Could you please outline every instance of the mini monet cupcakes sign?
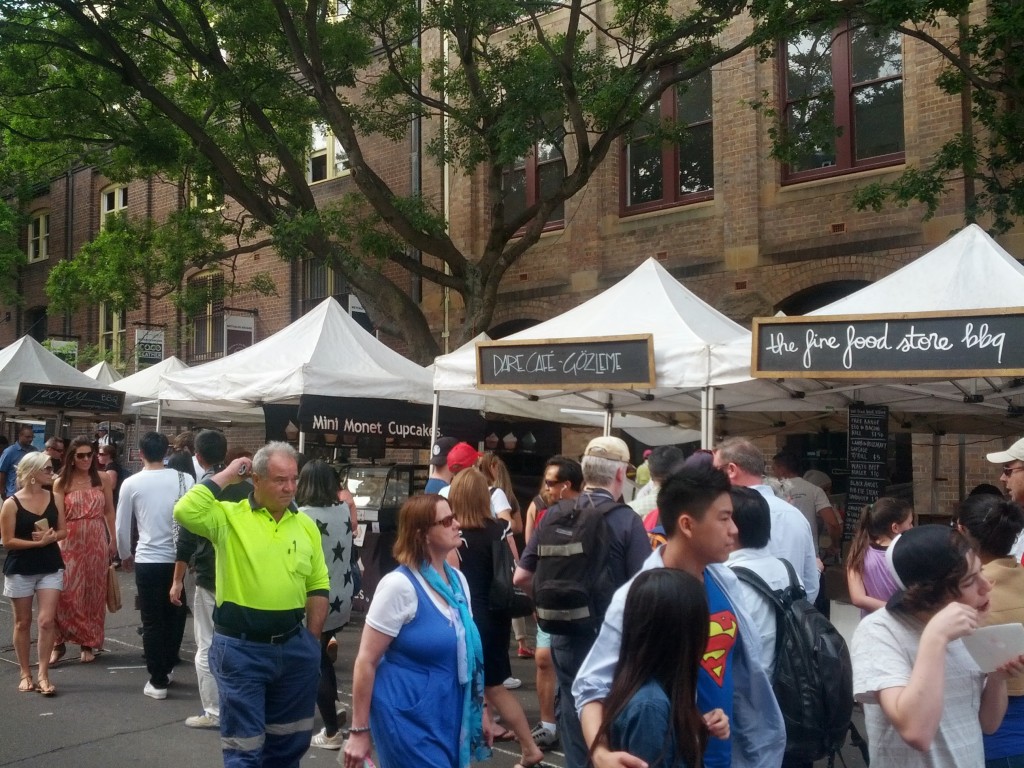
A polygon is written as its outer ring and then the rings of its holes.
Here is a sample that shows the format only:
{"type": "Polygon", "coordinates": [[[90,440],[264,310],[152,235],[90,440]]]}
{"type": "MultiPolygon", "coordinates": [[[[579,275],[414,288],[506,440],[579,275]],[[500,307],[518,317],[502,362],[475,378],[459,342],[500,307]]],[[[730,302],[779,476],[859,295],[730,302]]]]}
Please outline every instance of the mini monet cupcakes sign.
{"type": "Polygon", "coordinates": [[[754,318],[752,338],[752,375],[758,377],[891,378],[895,379],[990,376],[1018,376],[1024,373],[1024,308],[1003,311],[939,312],[842,316],[754,318]]]}

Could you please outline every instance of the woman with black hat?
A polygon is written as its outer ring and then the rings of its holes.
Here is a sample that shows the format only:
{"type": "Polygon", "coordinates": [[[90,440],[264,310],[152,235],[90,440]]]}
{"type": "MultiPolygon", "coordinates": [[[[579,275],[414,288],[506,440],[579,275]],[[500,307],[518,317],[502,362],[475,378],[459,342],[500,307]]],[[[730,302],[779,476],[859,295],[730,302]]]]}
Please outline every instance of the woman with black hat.
{"type": "Polygon", "coordinates": [[[887,552],[888,566],[900,589],[885,607],[865,618],[855,631],[852,647],[855,698],[863,703],[872,765],[908,768],[978,768],[985,764],[981,735],[998,729],[1007,708],[1007,677],[1024,674],[1024,654],[987,675],[980,671],[961,640],[980,627],[990,606],[991,584],[981,571],[981,560],[962,533],[944,526],[927,525],[904,532],[894,539],[887,552]]]}

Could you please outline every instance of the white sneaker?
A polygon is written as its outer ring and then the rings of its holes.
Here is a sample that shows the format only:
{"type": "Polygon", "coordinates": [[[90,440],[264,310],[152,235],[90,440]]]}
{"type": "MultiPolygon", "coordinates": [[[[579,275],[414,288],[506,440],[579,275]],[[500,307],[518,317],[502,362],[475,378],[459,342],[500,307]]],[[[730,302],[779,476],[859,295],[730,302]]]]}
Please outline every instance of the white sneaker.
{"type": "Polygon", "coordinates": [[[335,750],[340,750],[344,744],[344,737],[341,729],[333,736],[326,736],[325,728],[318,733],[313,735],[310,746],[324,749],[335,750]]]}
{"type": "Polygon", "coordinates": [[[546,750],[554,748],[558,743],[558,738],[556,732],[539,722],[531,731],[531,735],[535,743],[542,749],[546,750]]]}
{"type": "Polygon", "coordinates": [[[202,714],[186,718],[185,723],[186,727],[201,729],[219,729],[219,717],[203,712],[202,714]]]}
{"type": "Polygon", "coordinates": [[[514,677],[510,677],[503,681],[503,685],[506,689],[511,690],[517,689],[522,686],[522,681],[519,679],[514,677]]]}
{"type": "Polygon", "coordinates": [[[158,688],[148,682],[147,683],[144,688],[144,695],[159,700],[163,700],[167,698],[167,688],[158,688]]]}

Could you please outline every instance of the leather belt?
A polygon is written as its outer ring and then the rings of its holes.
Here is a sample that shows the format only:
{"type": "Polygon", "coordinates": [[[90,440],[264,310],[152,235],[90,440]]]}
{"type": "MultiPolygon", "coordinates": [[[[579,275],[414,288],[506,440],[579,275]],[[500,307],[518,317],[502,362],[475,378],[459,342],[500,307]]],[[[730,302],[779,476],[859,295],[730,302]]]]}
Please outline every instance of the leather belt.
{"type": "Polygon", "coordinates": [[[219,625],[215,625],[215,631],[220,634],[233,638],[262,643],[273,644],[283,644],[299,633],[303,626],[302,624],[296,624],[295,626],[283,633],[270,635],[250,632],[241,632],[219,625]]]}

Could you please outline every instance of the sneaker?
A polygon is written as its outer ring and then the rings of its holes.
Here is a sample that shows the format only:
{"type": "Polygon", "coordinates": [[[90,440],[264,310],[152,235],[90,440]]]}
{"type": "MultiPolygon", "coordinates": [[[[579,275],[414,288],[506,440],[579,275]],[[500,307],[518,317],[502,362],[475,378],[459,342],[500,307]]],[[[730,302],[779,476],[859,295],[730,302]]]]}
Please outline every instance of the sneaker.
{"type": "Polygon", "coordinates": [[[345,740],[341,729],[333,736],[326,736],[325,728],[320,731],[312,737],[310,746],[324,749],[335,750],[340,750],[344,744],[345,740]]]}
{"type": "Polygon", "coordinates": [[[167,687],[159,688],[148,682],[147,683],[144,688],[144,695],[159,700],[163,700],[167,698],[167,687]]]}
{"type": "Polygon", "coordinates": [[[511,690],[517,689],[522,686],[522,681],[519,679],[514,677],[510,677],[503,681],[503,685],[506,689],[511,690]]]}
{"type": "Polygon", "coordinates": [[[185,723],[186,727],[201,729],[219,729],[219,717],[203,712],[202,714],[186,718],[185,723]]]}
{"type": "Polygon", "coordinates": [[[536,745],[542,749],[546,750],[554,748],[558,745],[558,737],[556,732],[539,722],[530,733],[536,745]]]}
{"type": "Polygon", "coordinates": [[[337,662],[338,650],[338,643],[336,639],[332,637],[328,642],[326,648],[326,654],[329,660],[333,663],[337,662]]]}

